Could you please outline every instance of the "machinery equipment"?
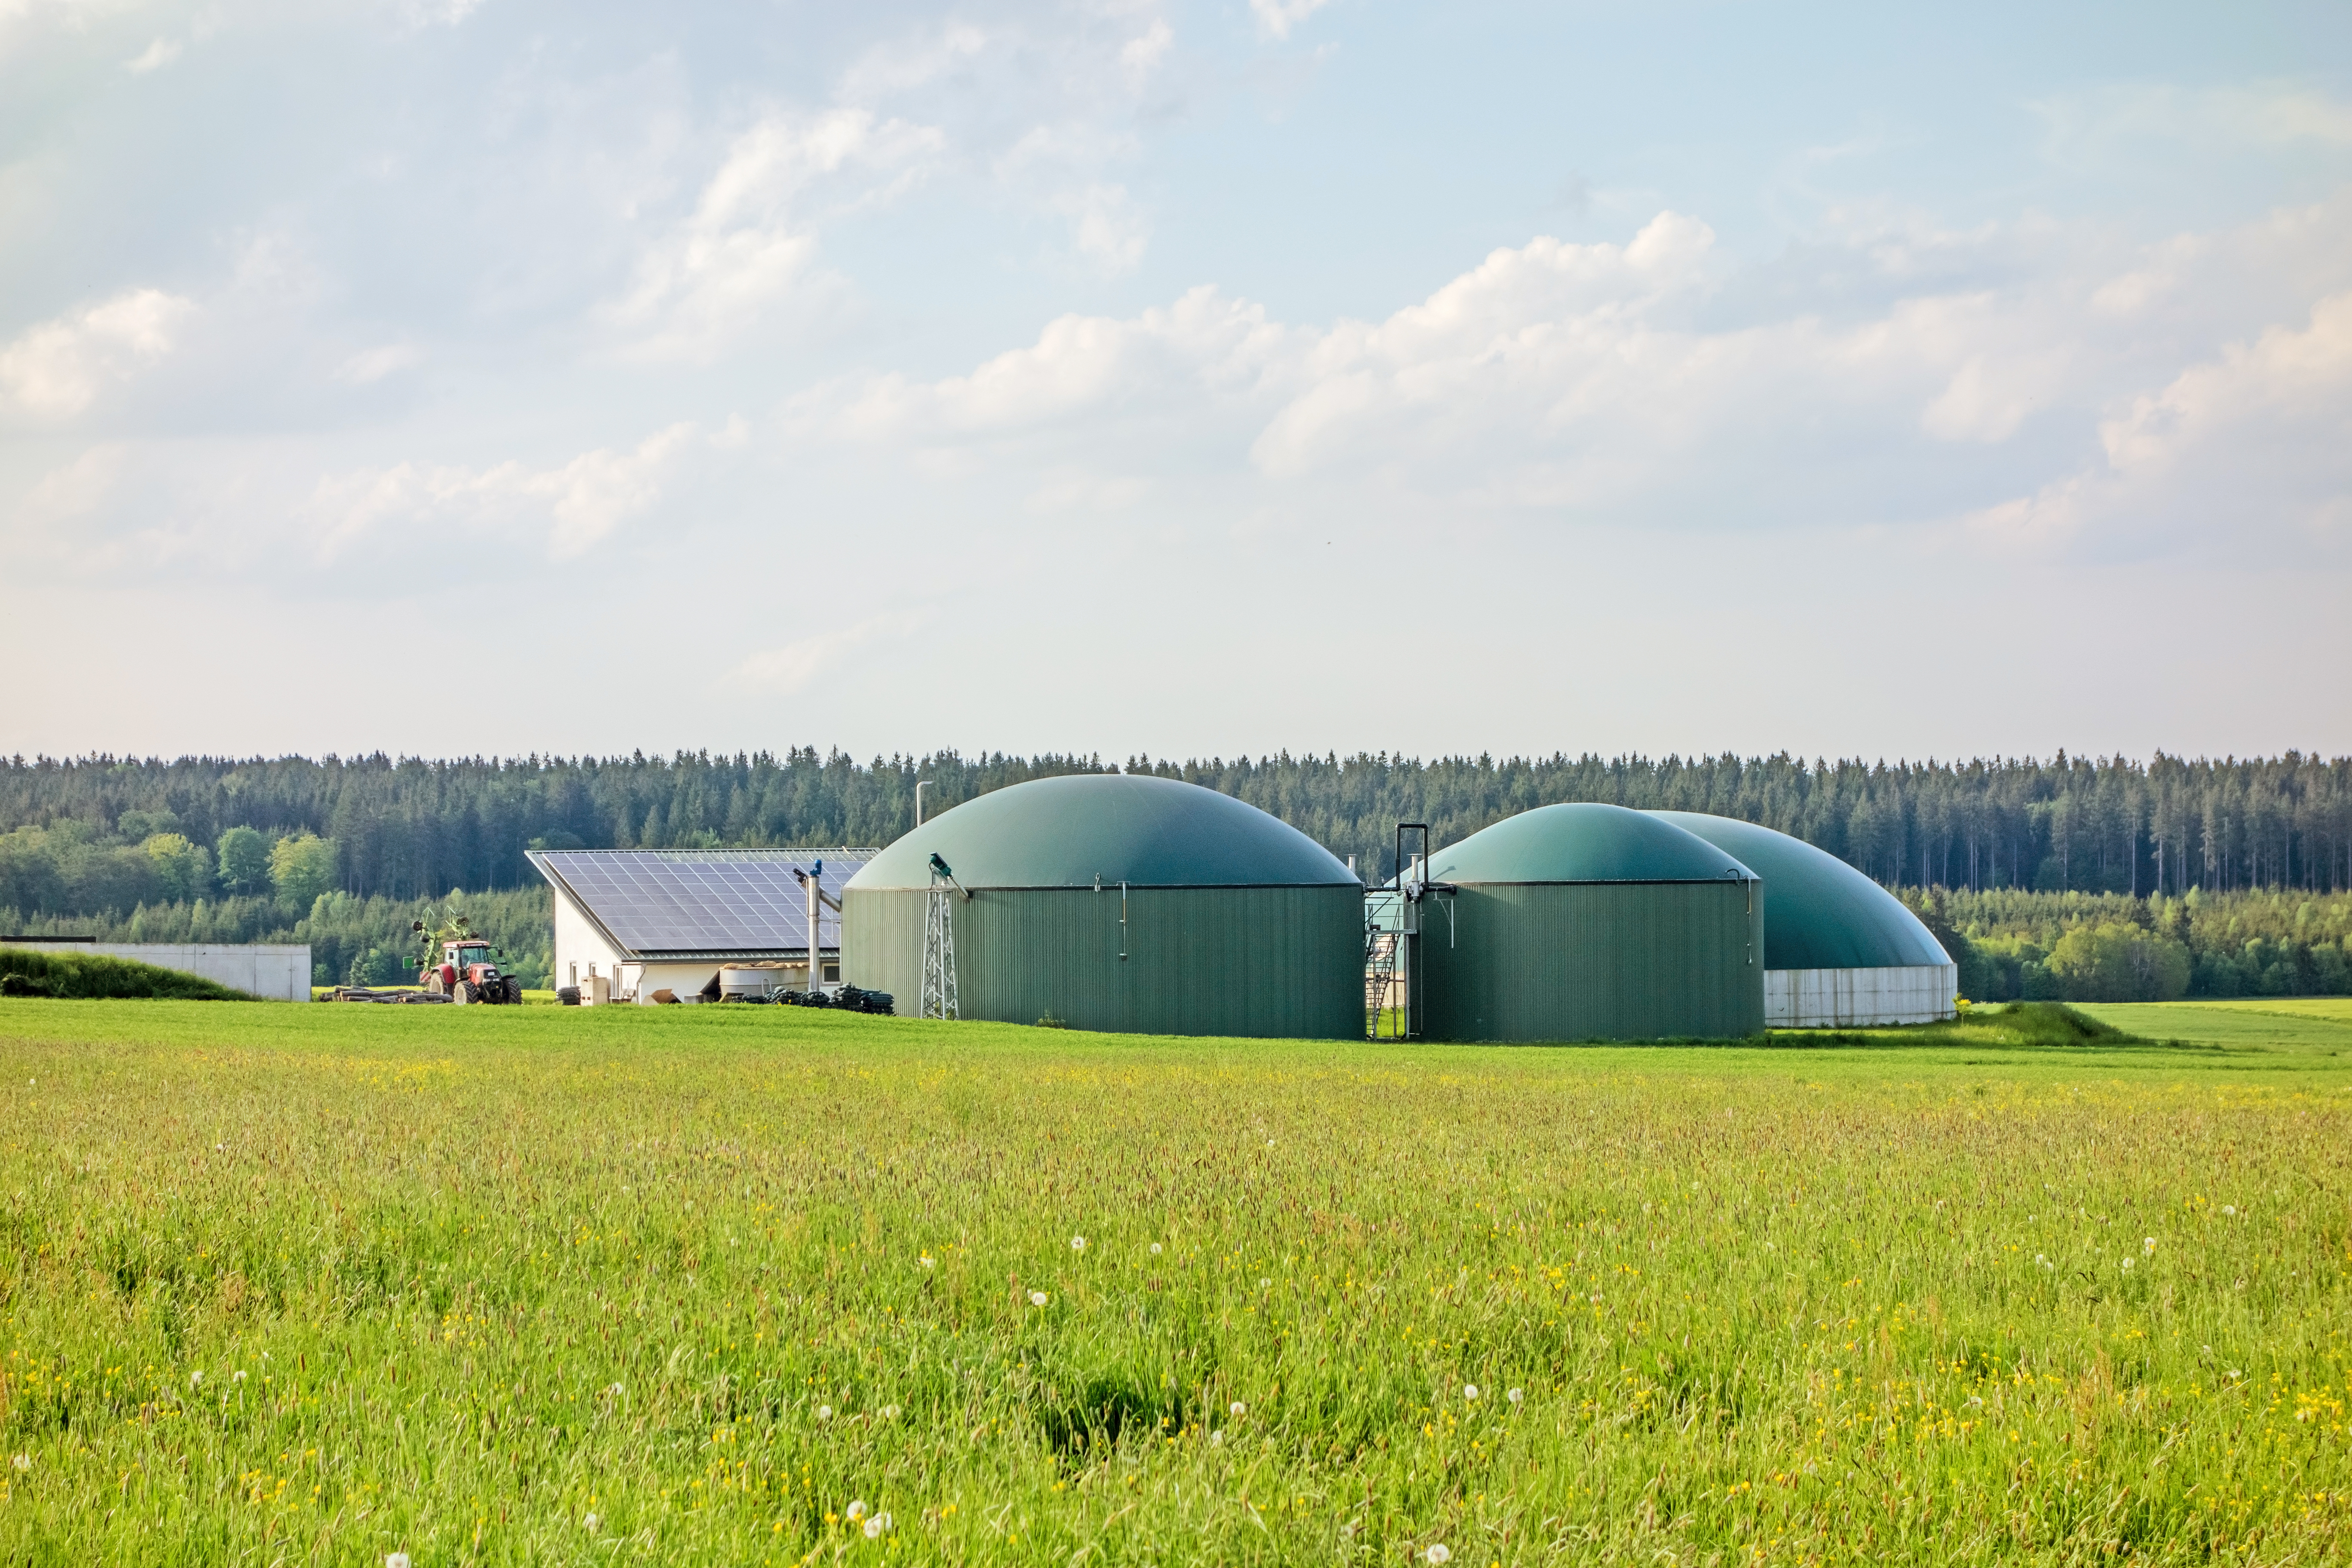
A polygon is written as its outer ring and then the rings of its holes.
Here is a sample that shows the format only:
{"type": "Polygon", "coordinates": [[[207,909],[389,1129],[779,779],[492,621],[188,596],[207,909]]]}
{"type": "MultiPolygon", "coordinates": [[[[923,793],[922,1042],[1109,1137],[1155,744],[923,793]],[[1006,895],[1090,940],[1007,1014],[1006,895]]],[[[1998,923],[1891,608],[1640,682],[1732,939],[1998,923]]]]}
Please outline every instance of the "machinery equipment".
{"type": "Polygon", "coordinates": [[[464,916],[453,916],[428,935],[424,921],[414,921],[412,928],[424,941],[418,983],[427,994],[446,994],[455,1003],[520,1004],[523,1000],[520,977],[501,973],[490,942],[475,932],[464,916]]]}

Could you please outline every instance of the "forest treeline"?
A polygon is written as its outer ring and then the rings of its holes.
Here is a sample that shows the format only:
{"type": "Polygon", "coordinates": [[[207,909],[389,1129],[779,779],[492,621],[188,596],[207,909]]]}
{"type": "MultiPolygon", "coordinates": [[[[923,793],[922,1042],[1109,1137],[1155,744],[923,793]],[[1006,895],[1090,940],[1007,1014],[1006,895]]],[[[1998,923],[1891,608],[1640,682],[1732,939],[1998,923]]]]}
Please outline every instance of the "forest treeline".
{"type": "MultiPolygon", "coordinates": [[[[1832,852],[1906,897],[1953,952],[1971,996],[2230,995],[2352,991],[2344,965],[2352,883],[2352,761],[2289,754],[2270,759],[1874,763],[1768,759],[1288,757],[1184,762],[1129,758],[1123,771],[1184,779],[1234,795],[1285,819],[1378,879],[1392,874],[1397,822],[1425,822],[1440,846],[1528,807],[1568,800],[1709,812],[1763,823],[1832,852]]],[[[1118,768],[1080,755],[879,758],[867,764],[804,749],[776,755],[487,759],[11,759],[0,764],[0,934],[83,934],[137,941],[309,941],[320,981],[388,978],[406,963],[406,926],[458,889],[527,976],[545,972],[548,895],[523,856],[529,847],[885,845],[912,826],[916,783],[929,780],[929,812],[1028,778],[1118,768]]]]}
{"type": "MultiPolygon", "coordinates": [[[[0,763],[0,907],[26,914],[127,912],[142,903],[266,894],[289,865],[298,905],[325,887],[356,896],[402,899],[533,886],[527,847],[884,845],[911,827],[917,781],[929,780],[932,813],[1013,782],[1115,766],[1080,755],[852,758],[804,749],[772,754],[492,759],[10,759],[0,763]]],[[[1761,823],[1822,847],[1888,886],[2179,895],[2273,887],[2328,893],[2352,886],[2352,760],[2289,753],[2267,759],[2033,759],[1912,763],[1769,758],[1409,758],[1369,754],[1175,762],[1132,757],[1124,769],[1186,779],[1240,797],[1292,824],[1377,879],[1391,874],[1398,821],[1427,822],[1441,845],[1532,806],[1571,800],[1710,812],[1761,823]]]]}

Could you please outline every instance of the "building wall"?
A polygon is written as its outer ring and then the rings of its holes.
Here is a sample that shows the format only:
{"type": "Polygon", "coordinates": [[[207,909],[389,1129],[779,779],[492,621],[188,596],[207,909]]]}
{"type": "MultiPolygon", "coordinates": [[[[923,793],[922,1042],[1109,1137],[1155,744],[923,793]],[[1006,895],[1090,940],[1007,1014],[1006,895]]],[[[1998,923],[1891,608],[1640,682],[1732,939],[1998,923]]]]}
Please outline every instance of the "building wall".
{"type": "Polygon", "coordinates": [[[584,984],[593,965],[595,973],[613,978],[617,1000],[622,957],[567,895],[558,889],[554,900],[554,928],[552,979],[555,987],[584,984]]]}
{"type": "Polygon", "coordinates": [[[1420,976],[1423,995],[1418,1021],[1424,1037],[1433,1040],[1522,1042],[1687,1037],[1732,1038],[1758,1035],[1765,1026],[1761,889],[1753,884],[1727,881],[1704,883],[1465,884],[1451,897],[1433,895],[1421,904],[1420,976]]]}
{"type": "MultiPolygon", "coordinates": [[[[1119,889],[980,889],[952,901],[960,1012],[963,1018],[1033,1024],[1048,1016],[1082,1029],[1168,1035],[1323,1038],[1359,1037],[1364,1030],[1362,894],[1353,883],[1328,887],[1132,889],[1127,895],[1127,925],[1121,930],[1119,889]]],[[[926,891],[852,889],[845,895],[843,976],[854,985],[892,993],[898,1014],[911,1017],[920,1009],[926,891]]]]}
{"type": "Polygon", "coordinates": [[[265,999],[306,1002],[311,1000],[311,958],[309,944],[124,944],[28,941],[9,945],[52,952],[104,954],[194,974],[265,999]]]}
{"type": "Polygon", "coordinates": [[[1949,964],[1843,969],[1769,970],[1765,973],[1767,1024],[1773,1027],[1850,1027],[1934,1022],[1954,1016],[1958,965],[1949,964]]]}

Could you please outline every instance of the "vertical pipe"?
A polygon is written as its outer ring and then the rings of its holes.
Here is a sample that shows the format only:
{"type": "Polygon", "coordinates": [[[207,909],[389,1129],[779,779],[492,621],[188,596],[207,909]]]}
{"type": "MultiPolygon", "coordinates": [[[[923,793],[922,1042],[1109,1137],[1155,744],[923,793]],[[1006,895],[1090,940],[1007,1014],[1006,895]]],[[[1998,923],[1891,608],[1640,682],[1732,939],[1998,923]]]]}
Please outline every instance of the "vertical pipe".
{"type": "Polygon", "coordinates": [[[820,885],[822,858],[814,863],[813,870],[806,882],[807,951],[808,954],[806,992],[813,995],[821,990],[822,981],[821,944],[819,925],[821,910],[820,885]]]}

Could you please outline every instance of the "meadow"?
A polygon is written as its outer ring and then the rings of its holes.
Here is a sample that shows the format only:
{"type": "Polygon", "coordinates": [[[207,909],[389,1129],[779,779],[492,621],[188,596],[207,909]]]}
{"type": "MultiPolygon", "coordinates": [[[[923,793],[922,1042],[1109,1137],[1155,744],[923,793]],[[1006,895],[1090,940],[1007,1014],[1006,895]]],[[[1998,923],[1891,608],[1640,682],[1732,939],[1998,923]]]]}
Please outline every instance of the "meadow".
{"type": "Polygon", "coordinates": [[[2084,1040],[1992,1016],[1950,1027],[1692,1047],[1488,1048],[1149,1039],[761,1008],[393,1008],[10,999],[0,1014],[0,1562],[197,1563],[2303,1563],[2352,1557],[2352,1301],[2346,1289],[2352,1004],[2295,1001],[2084,1008],[2147,1040],[2084,1040]]]}

